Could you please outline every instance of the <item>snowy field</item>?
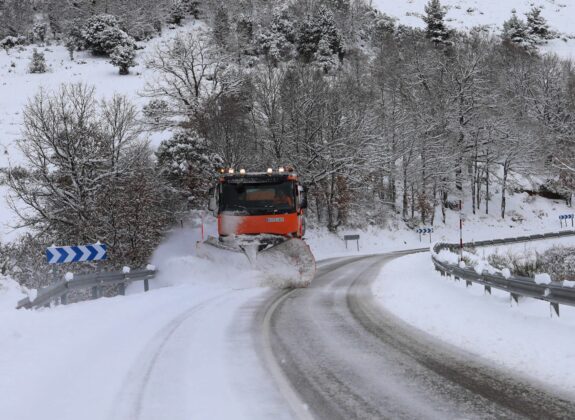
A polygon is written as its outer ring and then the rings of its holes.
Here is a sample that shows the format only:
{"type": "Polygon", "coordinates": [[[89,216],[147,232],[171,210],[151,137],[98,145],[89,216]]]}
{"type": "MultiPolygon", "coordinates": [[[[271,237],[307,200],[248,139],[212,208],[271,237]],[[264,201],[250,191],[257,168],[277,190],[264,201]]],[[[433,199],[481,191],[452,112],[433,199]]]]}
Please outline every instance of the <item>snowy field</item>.
{"type": "MultiPolygon", "coordinates": [[[[552,30],[559,32],[567,41],[560,39],[553,40],[542,49],[545,51],[554,52],[565,58],[575,58],[575,40],[569,38],[575,35],[572,23],[575,12],[575,2],[569,0],[441,0],[442,4],[448,7],[446,18],[448,26],[452,28],[467,29],[477,26],[484,26],[496,33],[500,31],[504,21],[509,20],[513,9],[517,12],[518,16],[524,19],[524,14],[534,7],[540,7],[552,30]]],[[[419,16],[423,14],[425,5],[429,0],[373,0],[372,4],[387,14],[397,18],[403,24],[423,28],[424,24],[419,16]]]]}
{"type": "Polygon", "coordinates": [[[549,304],[531,299],[521,299],[519,305],[512,305],[508,294],[494,289],[492,295],[484,294],[483,288],[477,285],[467,288],[464,282],[456,282],[441,276],[435,272],[429,254],[418,254],[397,259],[385,265],[372,289],[382,307],[413,326],[485,360],[490,364],[522,374],[568,394],[570,398],[575,398],[575,377],[567,367],[575,364],[575,308],[561,306],[561,318],[551,317],[549,304]]]}

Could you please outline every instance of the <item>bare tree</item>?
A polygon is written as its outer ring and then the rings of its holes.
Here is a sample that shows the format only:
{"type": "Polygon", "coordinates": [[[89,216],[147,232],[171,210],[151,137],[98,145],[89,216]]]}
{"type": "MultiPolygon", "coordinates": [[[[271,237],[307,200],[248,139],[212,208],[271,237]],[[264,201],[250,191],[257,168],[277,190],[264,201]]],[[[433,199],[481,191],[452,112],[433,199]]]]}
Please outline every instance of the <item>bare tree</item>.
{"type": "Polygon", "coordinates": [[[201,104],[202,99],[220,94],[224,88],[231,88],[235,86],[233,82],[220,77],[224,71],[223,57],[218,54],[211,44],[208,35],[200,31],[191,30],[183,34],[177,35],[174,39],[160,43],[149,56],[146,62],[147,67],[154,71],[154,77],[148,81],[142,94],[146,97],[164,100],[170,107],[169,115],[173,118],[168,118],[163,121],[165,126],[172,126],[180,124],[194,114],[201,104]]]}
{"type": "MultiPolygon", "coordinates": [[[[151,150],[139,140],[140,131],[134,106],[125,97],[117,96],[108,101],[97,102],[93,87],[77,84],[63,86],[53,94],[41,91],[30,100],[24,111],[24,127],[23,138],[17,143],[25,158],[27,172],[23,175],[14,167],[10,172],[7,180],[12,191],[10,203],[23,226],[28,226],[58,242],[73,243],[83,243],[105,239],[116,250],[125,242],[126,236],[118,232],[138,228],[125,216],[131,191],[143,182],[142,165],[150,160],[151,150]],[[113,197],[124,198],[111,207],[105,204],[113,197]]],[[[157,231],[141,229],[137,234],[146,237],[157,231]]],[[[160,186],[156,185],[155,195],[161,196],[162,192],[160,186]]],[[[147,170],[153,167],[147,164],[147,170]]]]}

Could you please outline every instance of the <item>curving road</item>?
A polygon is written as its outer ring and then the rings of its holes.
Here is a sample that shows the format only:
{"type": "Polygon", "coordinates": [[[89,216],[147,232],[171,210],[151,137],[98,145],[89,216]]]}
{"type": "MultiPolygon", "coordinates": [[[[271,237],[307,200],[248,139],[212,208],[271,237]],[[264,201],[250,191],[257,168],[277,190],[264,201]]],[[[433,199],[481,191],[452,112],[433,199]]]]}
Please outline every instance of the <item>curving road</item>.
{"type": "Polygon", "coordinates": [[[575,418],[575,403],[511,372],[502,372],[485,365],[415,329],[380,308],[373,299],[370,286],[383,264],[402,253],[331,261],[321,266],[310,288],[276,292],[257,315],[254,334],[259,337],[259,347],[268,369],[296,417],[326,419],[360,419],[535,418],[539,419],[575,418]]]}

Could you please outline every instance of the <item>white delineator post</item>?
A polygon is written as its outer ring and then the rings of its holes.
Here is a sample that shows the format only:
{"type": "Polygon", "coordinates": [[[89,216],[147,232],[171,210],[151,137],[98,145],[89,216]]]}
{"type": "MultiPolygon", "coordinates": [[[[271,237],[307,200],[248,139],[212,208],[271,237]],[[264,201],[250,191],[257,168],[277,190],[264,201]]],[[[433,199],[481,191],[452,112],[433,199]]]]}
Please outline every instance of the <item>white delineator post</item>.
{"type": "Polygon", "coordinates": [[[205,213],[202,209],[201,214],[201,233],[202,243],[204,240],[204,225],[205,213]]]}
{"type": "Polygon", "coordinates": [[[462,210],[462,200],[459,200],[459,210],[460,232],[460,261],[464,260],[463,259],[463,238],[462,234],[463,220],[464,218],[462,210]]]}

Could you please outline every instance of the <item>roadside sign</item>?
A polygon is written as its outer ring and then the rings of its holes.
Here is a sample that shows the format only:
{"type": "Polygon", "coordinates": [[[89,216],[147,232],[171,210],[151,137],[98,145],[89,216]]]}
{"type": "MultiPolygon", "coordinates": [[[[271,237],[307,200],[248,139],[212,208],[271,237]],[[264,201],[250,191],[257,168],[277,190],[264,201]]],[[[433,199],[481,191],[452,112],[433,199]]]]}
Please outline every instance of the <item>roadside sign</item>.
{"type": "Polygon", "coordinates": [[[107,245],[97,243],[99,244],[94,244],[74,246],[50,247],[46,249],[46,255],[48,264],[58,264],[76,262],[107,260],[107,245]]]}
{"type": "Polygon", "coordinates": [[[575,214],[563,214],[565,215],[560,215],[559,218],[561,225],[562,228],[563,226],[563,221],[565,221],[565,227],[567,227],[567,220],[571,220],[571,226],[573,227],[574,224],[575,214]]]}
{"type": "Polygon", "coordinates": [[[430,244],[432,240],[431,238],[431,234],[434,232],[433,227],[422,227],[424,228],[420,228],[416,229],[417,234],[418,232],[420,239],[420,243],[422,240],[422,235],[427,234],[429,234],[430,240],[430,244]]]}
{"type": "Polygon", "coordinates": [[[355,240],[357,245],[357,249],[359,252],[359,243],[360,235],[358,234],[355,234],[351,235],[344,235],[344,237],[346,248],[347,250],[347,242],[351,240],[355,240]]]}

